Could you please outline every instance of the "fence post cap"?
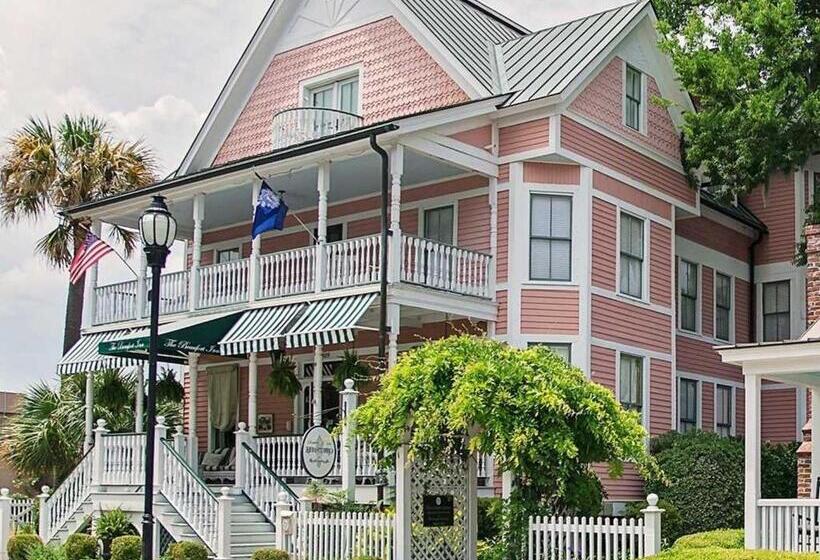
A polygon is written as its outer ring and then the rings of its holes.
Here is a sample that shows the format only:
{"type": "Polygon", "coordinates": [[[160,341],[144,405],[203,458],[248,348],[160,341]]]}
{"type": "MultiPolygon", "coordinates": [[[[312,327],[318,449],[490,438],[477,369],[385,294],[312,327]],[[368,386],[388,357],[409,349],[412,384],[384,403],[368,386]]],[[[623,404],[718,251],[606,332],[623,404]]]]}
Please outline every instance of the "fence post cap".
{"type": "Polygon", "coordinates": [[[353,380],[348,378],[349,379],[345,379],[344,384],[346,390],[351,392],[354,388],[355,384],[353,380]]]}
{"type": "Polygon", "coordinates": [[[176,434],[179,435],[183,435],[183,431],[184,429],[182,425],[177,425],[176,428],[176,434]]]}
{"type": "Polygon", "coordinates": [[[230,495],[231,489],[228,487],[223,487],[221,488],[220,489],[220,495],[221,493],[220,499],[227,499],[232,500],[232,499],[230,495]]]}
{"type": "Polygon", "coordinates": [[[10,499],[9,496],[10,492],[8,488],[3,488],[1,489],[0,490],[0,499],[10,499]]]}
{"type": "Polygon", "coordinates": [[[238,428],[237,432],[242,433],[240,432],[245,432],[247,429],[247,425],[245,422],[241,422],[238,424],[238,428]]]}
{"type": "Polygon", "coordinates": [[[51,490],[49,486],[45,485],[41,487],[41,495],[38,497],[48,497],[51,490]]]}
{"type": "Polygon", "coordinates": [[[95,429],[100,430],[104,430],[106,429],[107,421],[101,418],[96,421],[97,428],[95,429]]]}
{"type": "Polygon", "coordinates": [[[165,420],[166,420],[164,416],[157,416],[156,419],[156,426],[157,428],[161,427],[165,427],[165,420]]]}
{"type": "Polygon", "coordinates": [[[651,494],[647,497],[647,502],[650,507],[657,507],[659,501],[659,497],[655,493],[651,494]]]}

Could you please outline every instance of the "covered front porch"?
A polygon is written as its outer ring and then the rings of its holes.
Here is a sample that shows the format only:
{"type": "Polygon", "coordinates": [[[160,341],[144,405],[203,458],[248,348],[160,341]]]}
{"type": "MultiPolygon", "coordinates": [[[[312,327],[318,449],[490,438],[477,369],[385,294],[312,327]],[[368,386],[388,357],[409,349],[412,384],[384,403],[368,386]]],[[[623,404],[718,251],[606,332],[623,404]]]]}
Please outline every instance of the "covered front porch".
{"type": "MultiPolygon", "coordinates": [[[[811,497],[795,499],[762,499],[761,487],[761,404],[765,385],[775,382],[809,389],[812,404],[820,402],[820,322],[806,332],[799,340],[774,343],[749,344],[717,348],[724,362],[742,367],[745,380],[745,543],[746,549],[820,553],[820,446],[805,442],[803,446],[811,446],[810,477],[811,497]]],[[[810,413],[811,434],[820,434],[820,414],[810,413]]]]}

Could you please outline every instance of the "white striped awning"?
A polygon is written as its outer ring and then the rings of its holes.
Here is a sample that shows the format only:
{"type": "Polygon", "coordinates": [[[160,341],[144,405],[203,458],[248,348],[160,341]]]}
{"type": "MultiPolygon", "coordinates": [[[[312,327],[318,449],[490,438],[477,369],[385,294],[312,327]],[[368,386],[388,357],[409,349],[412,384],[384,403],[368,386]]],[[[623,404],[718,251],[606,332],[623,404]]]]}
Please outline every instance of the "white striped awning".
{"type": "Polygon", "coordinates": [[[100,343],[123,339],[133,335],[136,330],[130,329],[102,332],[85,335],[66,353],[58,364],[58,374],[63,375],[99,371],[109,369],[117,369],[141,365],[142,360],[131,358],[101,355],[98,350],[100,343]]]}
{"type": "Polygon", "coordinates": [[[245,312],[229,332],[219,341],[220,353],[225,356],[243,355],[253,352],[268,352],[280,349],[279,342],[287,329],[308,306],[305,302],[290,305],[257,309],[245,312]]]}
{"type": "Polygon", "coordinates": [[[355,329],[362,328],[357,324],[379,294],[374,293],[366,294],[312,302],[308,308],[288,330],[285,335],[286,343],[288,348],[300,348],[322,344],[326,345],[348,343],[353,342],[355,329]]]}

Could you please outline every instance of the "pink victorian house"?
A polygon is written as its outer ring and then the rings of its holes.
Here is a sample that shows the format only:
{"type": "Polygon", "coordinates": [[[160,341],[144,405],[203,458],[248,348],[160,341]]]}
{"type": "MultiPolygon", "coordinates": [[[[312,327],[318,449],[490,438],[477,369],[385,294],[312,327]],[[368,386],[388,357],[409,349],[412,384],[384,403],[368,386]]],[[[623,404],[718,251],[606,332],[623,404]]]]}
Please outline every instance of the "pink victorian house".
{"type": "MultiPolygon", "coordinates": [[[[332,376],[346,349],[354,349],[364,361],[378,353],[381,278],[386,275],[386,351],[390,364],[422,337],[439,338],[467,326],[515,346],[546,344],[614,393],[626,407],[639,411],[650,434],[699,428],[729,436],[744,433],[742,369],[722,362],[713,346],[785,338],[804,329],[804,272],[790,263],[805,207],[814,199],[820,164],[777,179],[767,199],[762,191],[737,204],[725,204],[689,186],[679,159],[681,114],[694,109],[666,56],[657,48],[656,16],[649,1],[642,1],[539,31],[531,31],[473,0],[274,1],[174,176],[147,189],[69,209],[70,214],[133,228],[153,194],[163,194],[177,220],[188,257],[185,269],[162,276],[163,360],[185,366],[185,423],[177,437],[179,456],[195,468],[204,453],[218,451],[216,471],[231,479],[246,440],[254,443],[256,467],[298,495],[306,480],[299,461],[299,435],[314,424],[333,424],[341,406],[332,376]],[[250,240],[251,210],[260,188],[260,176],[284,195],[290,210],[284,230],[250,240]],[[266,380],[272,365],[283,353],[295,361],[301,388],[295,397],[268,391],[266,380]],[[381,148],[388,153],[387,231],[381,226],[381,148]]],[[[103,287],[90,273],[86,326],[82,340],[62,359],[61,372],[78,373],[110,366],[140,368],[145,358],[146,286],[143,269],[140,279],[103,287]]],[[[783,384],[769,384],[762,402],[762,436],[773,441],[797,441],[806,418],[805,391],[783,384]]],[[[643,497],[642,481],[632,471],[615,481],[602,474],[612,507],[643,497]]],[[[363,443],[355,471],[360,499],[374,498],[375,465],[363,443]]],[[[482,457],[478,482],[487,495],[503,491],[502,477],[482,457]]],[[[59,536],[72,517],[65,513],[50,529],[59,536]]],[[[245,489],[249,502],[262,511],[253,491],[245,489]]],[[[124,471],[121,484],[137,483],[124,471]]]]}

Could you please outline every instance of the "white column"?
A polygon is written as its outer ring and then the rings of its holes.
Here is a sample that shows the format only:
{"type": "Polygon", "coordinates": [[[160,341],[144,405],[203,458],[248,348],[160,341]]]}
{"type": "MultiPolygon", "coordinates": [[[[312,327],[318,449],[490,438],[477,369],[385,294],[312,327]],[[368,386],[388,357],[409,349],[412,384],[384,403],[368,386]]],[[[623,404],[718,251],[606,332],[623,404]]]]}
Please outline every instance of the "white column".
{"type": "Polygon", "coordinates": [[[147,256],[143,250],[139,250],[139,262],[137,274],[136,308],[136,318],[141,319],[147,317],[148,313],[147,300],[147,256]]]}
{"type": "Polygon", "coordinates": [[[231,524],[232,506],[233,498],[228,487],[222,487],[218,499],[217,522],[217,541],[216,560],[230,560],[231,556],[231,524]]]}
{"type": "Polygon", "coordinates": [[[164,476],[164,464],[162,448],[163,442],[167,437],[167,429],[164,416],[156,416],[155,434],[154,457],[154,492],[158,493],[161,489],[164,476]]]}
{"type": "Polygon", "coordinates": [[[48,500],[50,493],[50,488],[47,486],[43,486],[41,490],[41,494],[37,496],[39,504],[39,535],[43,543],[47,543],[49,539],[49,534],[50,518],[51,514],[48,500]]]}
{"type": "Polygon", "coordinates": [[[204,194],[198,194],[194,197],[193,212],[193,219],[194,225],[192,255],[192,264],[190,269],[189,307],[192,312],[197,309],[200,293],[200,273],[202,249],[202,232],[204,217],[204,194]]]}
{"type": "Polygon", "coordinates": [[[761,490],[760,426],[761,420],[761,380],[759,376],[745,375],[745,486],[744,511],[745,545],[746,549],[755,550],[759,548],[760,540],[760,529],[757,504],[761,490]]]}
{"type": "MultiPolygon", "coordinates": [[[[261,236],[256,236],[252,241],[251,250],[249,276],[249,301],[252,303],[256,301],[258,297],[260,284],[260,272],[259,261],[261,250],[261,236]]],[[[255,209],[258,201],[261,188],[261,184],[254,184],[252,194],[252,209],[255,209]]]]}
{"type": "Polygon", "coordinates": [[[388,325],[390,329],[388,340],[388,368],[391,369],[396,365],[398,358],[398,340],[400,332],[400,304],[388,304],[388,325]]]}
{"type": "Polygon", "coordinates": [[[493,261],[490,267],[490,276],[489,281],[490,293],[490,297],[495,301],[497,297],[496,288],[498,253],[498,179],[494,177],[489,177],[489,184],[490,227],[490,251],[493,261]]]}
{"type": "Polygon", "coordinates": [[[402,445],[396,452],[396,494],[394,558],[401,559],[410,559],[412,517],[411,472],[411,461],[408,455],[408,445],[402,445]]]}
{"type": "Polygon", "coordinates": [[[315,346],[312,395],[313,417],[313,426],[319,426],[322,422],[322,392],[323,370],[323,346],[320,344],[315,346]]]}
{"type": "Polygon", "coordinates": [[[391,152],[390,172],[391,176],[390,226],[391,236],[388,278],[391,283],[399,282],[401,278],[401,258],[402,234],[400,221],[401,215],[401,188],[404,165],[404,149],[403,145],[397,145],[391,152]]]}
{"type": "Polygon", "coordinates": [[[194,466],[198,466],[198,449],[197,426],[198,384],[198,368],[199,354],[192,353],[188,355],[189,393],[188,405],[189,409],[188,419],[189,461],[189,465],[194,466]]]}
{"type": "Polygon", "coordinates": [[[104,482],[105,460],[105,443],[104,436],[109,432],[106,427],[106,421],[100,418],[97,422],[97,428],[94,429],[94,443],[92,459],[92,472],[91,474],[92,486],[96,487],[99,492],[104,482]]]}
{"type": "MultiPolygon", "coordinates": [[[[94,264],[85,274],[83,319],[82,324],[83,328],[87,328],[93,325],[95,321],[97,306],[97,296],[96,289],[98,285],[98,276],[99,264],[94,264]]],[[[99,238],[101,238],[101,223],[96,221],[92,223],[91,232],[99,238]]]]}
{"type": "Polygon", "coordinates": [[[647,498],[648,507],[640,512],[644,515],[645,536],[644,537],[644,556],[655,556],[661,552],[662,538],[662,527],[661,523],[664,510],[658,508],[657,506],[659,499],[656,494],[650,494],[647,498]]]}
{"type": "Polygon", "coordinates": [[[0,491],[0,560],[8,560],[7,548],[8,540],[12,533],[12,526],[11,511],[12,499],[7,488],[2,488],[0,491]]]}
{"type": "Polygon", "coordinates": [[[811,464],[811,477],[812,497],[817,496],[817,491],[818,477],[820,477],[820,436],[817,437],[813,434],[820,434],[820,405],[814,403],[820,403],[820,388],[811,388],[811,394],[812,410],[811,417],[812,441],[811,464]],[[816,440],[817,444],[814,443],[816,440]]]}
{"type": "Polygon", "coordinates": [[[252,439],[247,429],[247,425],[243,422],[240,422],[235,433],[236,457],[235,480],[235,488],[239,494],[242,492],[245,486],[248,473],[246,471],[247,464],[245,460],[245,454],[246,452],[245,445],[252,446],[252,439]]]}
{"type": "Polygon", "coordinates": [[[257,407],[258,377],[258,354],[252,351],[249,355],[248,395],[248,431],[251,436],[256,436],[257,407]]]}
{"type": "Polygon", "coordinates": [[[318,198],[318,216],[316,249],[317,253],[315,267],[316,271],[315,290],[318,293],[322,291],[324,287],[325,272],[327,264],[324,250],[327,239],[327,230],[328,194],[330,186],[330,176],[331,166],[330,162],[323,162],[318,169],[318,180],[317,184],[318,198]]]}
{"type": "Polygon", "coordinates": [[[94,428],[93,408],[94,382],[94,373],[90,371],[86,373],[85,400],[85,436],[83,448],[84,454],[90,450],[93,444],[94,438],[93,432],[94,428]]]}
{"type": "Polygon", "coordinates": [[[354,382],[350,379],[345,379],[345,389],[340,392],[340,399],[342,411],[341,463],[342,488],[349,502],[355,502],[356,477],[357,441],[355,434],[355,423],[352,415],[358,405],[359,392],[354,389],[354,382]]]}
{"type": "Polygon", "coordinates": [[[279,492],[275,506],[275,514],[276,548],[280,550],[287,550],[287,538],[292,532],[293,527],[292,510],[288,495],[284,492],[279,492]]]}
{"type": "Polygon", "coordinates": [[[144,400],[145,396],[144,379],[144,366],[140,365],[135,368],[136,381],[135,412],[135,433],[142,433],[144,429],[144,421],[143,417],[144,411],[144,400]]]}

